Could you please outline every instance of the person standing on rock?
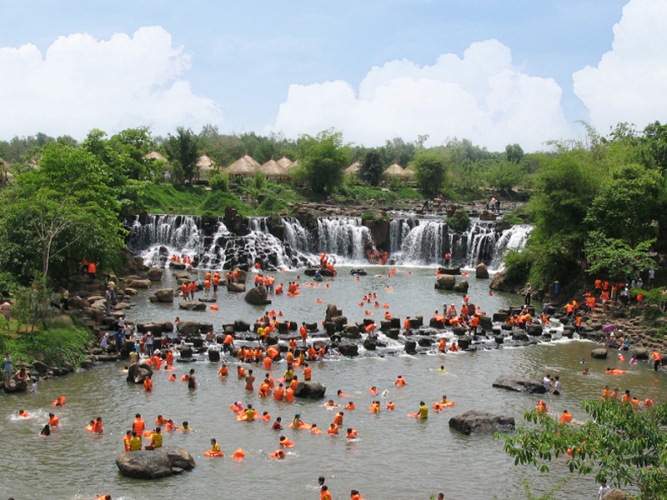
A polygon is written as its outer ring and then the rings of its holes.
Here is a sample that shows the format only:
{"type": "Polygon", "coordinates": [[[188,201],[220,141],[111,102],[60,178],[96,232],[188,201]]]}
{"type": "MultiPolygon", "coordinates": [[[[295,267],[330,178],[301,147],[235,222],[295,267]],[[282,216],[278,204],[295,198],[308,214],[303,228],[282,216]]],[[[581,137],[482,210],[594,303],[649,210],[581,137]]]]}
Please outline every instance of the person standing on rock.
{"type": "Polygon", "coordinates": [[[530,306],[531,304],[532,292],[532,288],[530,283],[528,283],[526,289],[524,293],[524,297],[525,301],[524,304],[530,306]]]}
{"type": "Polygon", "coordinates": [[[11,379],[13,371],[12,368],[12,362],[11,357],[9,353],[6,353],[5,359],[4,360],[5,382],[5,386],[8,387],[11,385],[11,379]]]}
{"type": "Polygon", "coordinates": [[[146,352],[149,357],[151,357],[153,353],[154,344],[154,340],[151,332],[149,330],[146,335],[145,348],[146,352]]]}

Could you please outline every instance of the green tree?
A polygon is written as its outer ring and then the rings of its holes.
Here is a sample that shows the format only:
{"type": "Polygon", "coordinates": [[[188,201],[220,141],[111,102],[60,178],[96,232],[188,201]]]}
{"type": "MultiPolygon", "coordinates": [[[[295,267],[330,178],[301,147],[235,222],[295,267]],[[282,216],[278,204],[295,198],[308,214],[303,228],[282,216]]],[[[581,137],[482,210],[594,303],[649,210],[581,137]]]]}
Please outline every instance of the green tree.
{"type": "Polygon", "coordinates": [[[643,499],[662,498],[667,487],[667,434],[663,431],[667,422],[667,403],[660,403],[651,408],[637,410],[630,404],[602,400],[598,401],[583,401],[582,406],[590,418],[583,425],[560,424],[547,415],[540,415],[534,410],[527,412],[524,419],[531,425],[520,426],[514,434],[505,438],[504,448],[506,453],[515,459],[515,465],[532,465],[542,472],[549,472],[549,462],[562,456],[570,471],[582,474],[594,474],[598,482],[604,479],[616,487],[637,489],[643,499]]]}
{"type": "Polygon", "coordinates": [[[655,240],[651,239],[638,243],[634,248],[622,240],[608,237],[600,231],[591,231],[585,245],[585,253],[589,266],[586,271],[593,275],[600,273],[609,276],[612,280],[623,281],[635,271],[644,271],[655,268],[655,261],[650,255],[651,248],[655,240]]]}
{"type": "Polygon", "coordinates": [[[198,138],[189,128],[177,127],[175,136],[169,135],[165,142],[165,148],[172,162],[182,169],[183,177],[184,181],[191,183],[193,179],[197,174],[197,163],[199,155],[199,149],[198,138]]]}
{"type": "Polygon", "coordinates": [[[342,182],[343,171],[347,164],[349,156],[347,150],[342,143],[342,133],[329,130],[320,133],[314,138],[310,136],[304,136],[299,140],[301,149],[299,161],[304,171],[305,179],[314,193],[319,194],[329,194],[342,182]]]}
{"type": "Polygon", "coordinates": [[[598,194],[592,202],[585,219],[591,230],[596,231],[610,238],[626,241],[631,246],[635,246],[641,242],[656,237],[656,221],[659,216],[662,207],[660,196],[662,185],[662,179],[659,173],[654,169],[645,168],[639,165],[628,165],[612,170],[609,181],[603,185],[598,194]]]}
{"type": "Polygon", "coordinates": [[[525,168],[521,164],[510,161],[493,161],[489,162],[484,174],[487,184],[490,188],[504,193],[508,193],[515,187],[523,184],[526,174],[525,168]]]}
{"type": "Polygon", "coordinates": [[[417,183],[421,190],[426,193],[432,195],[438,193],[443,187],[447,173],[446,163],[444,158],[440,153],[429,151],[421,151],[415,158],[412,165],[416,173],[416,177],[417,183]]]}
{"type": "Polygon", "coordinates": [[[524,156],[524,152],[520,145],[515,143],[516,144],[510,144],[506,146],[505,151],[506,158],[509,162],[516,163],[516,164],[520,163],[524,156]]]}
{"type": "Polygon", "coordinates": [[[359,175],[365,182],[372,186],[378,186],[382,177],[384,166],[380,154],[374,150],[370,150],[366,154],[359,168],[359,175]]]}
{"type": "Polygon", "coordinates": [[[111,189],[106,183],[109,178],[103,165],[88,151],[54,142],[47,145],[43,150],[40,168],[27,171],[17,176],[10,186],[0,192],[0,201],[4,209],[0,214],[0,267],[13,273],[26,284],[39,270],[48,278],[61,278],[76,270],[83,257],[95,260],[110,268],[118,263],[124,243],[122,227],[118,219],[119,205],[111,189]]]}

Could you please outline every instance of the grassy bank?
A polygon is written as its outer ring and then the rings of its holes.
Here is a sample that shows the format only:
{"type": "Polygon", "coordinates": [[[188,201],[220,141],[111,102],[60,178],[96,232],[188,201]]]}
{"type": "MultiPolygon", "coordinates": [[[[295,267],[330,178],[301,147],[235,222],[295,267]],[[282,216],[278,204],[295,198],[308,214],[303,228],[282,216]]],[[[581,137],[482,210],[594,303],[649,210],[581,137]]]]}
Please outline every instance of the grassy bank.
{"type": "Polygon", "coordinates": [[[93,332],[82,326],[71,324],[71,321],[55,322],[37,331],[30,333],[17,331],[17,322],[11,321],[9,330],[2,329],[0,335],[0,352],[9,352],[15,363],[31,363],[35,361],[40,361],[50,366],[71,366],[78,367],[85,357],[86,351],[92,344],[94,340],[93,332]]]}

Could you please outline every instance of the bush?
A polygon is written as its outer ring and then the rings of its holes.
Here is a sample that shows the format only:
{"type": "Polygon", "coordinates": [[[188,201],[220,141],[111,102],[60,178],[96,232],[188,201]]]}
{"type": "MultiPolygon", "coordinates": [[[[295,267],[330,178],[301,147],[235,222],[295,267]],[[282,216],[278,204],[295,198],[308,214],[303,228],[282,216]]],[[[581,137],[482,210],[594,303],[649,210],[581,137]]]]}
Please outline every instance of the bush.
{"type": "Polygon", "coordinates": [[[446,222],[449,227],[454,230],[458,232],[463,232],[467,230],[470,223],[470,219],[466,211],[456,211],[454,215],[446,217],[446,222]]]}
{"type": "Polygon", "coordinates": [[[217,191],[227,192],[229,189],[229,179],[228,175],[222,173],[218,173],[211,177],[209,184],[212,190],[217,191]]]}
{"type": "Polygon", "coordinates": [[[67,326],[40,330],[30,334],[21,334],[17,337],[6,340],[5,347],[12,355],[16,362],[31,362],[35,360],[43,362],[50,366],[59,366],[70,365],[77,368],[85,356],[86,350],[92,343],[95,335],[88,328],[77,326],[67,326]]]}
{"type": "Polygon", "coordinates": [[[505,270],[508,280],[512,283],[523,283],[527,282],[531,270],[532,260],[527,252],[519,252],[515,250],[510,250],[505,254],[504,259],[505,270]]]}
{"type": "Polygon", "coordinates": [[[262,215],[269,215],[286,210],[287,210],[288,206],[281,200],[274,196],[268,195],[257,208],[257,212],[262,215]]]}

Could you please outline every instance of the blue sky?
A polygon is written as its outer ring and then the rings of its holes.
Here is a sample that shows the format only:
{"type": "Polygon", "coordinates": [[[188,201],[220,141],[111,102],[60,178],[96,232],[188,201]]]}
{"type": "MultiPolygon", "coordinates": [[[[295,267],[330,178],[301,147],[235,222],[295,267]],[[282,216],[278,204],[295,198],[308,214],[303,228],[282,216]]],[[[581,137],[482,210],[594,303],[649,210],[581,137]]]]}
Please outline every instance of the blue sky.
{"type": "Polygon", "coordinates": [[[0,3],[0,16],[5,22],[0,37],[0,111],[5,117],[0,124],[0,139],[42,131],[51,135],[68,134],[81,139],[93,126],[113,133],[128,127],[148,125],[155,134],[165,134],[182,124],[198,131],[206,122],[216,124],[221,132],[281,132],[290,137],[334,127],[343,132],[346,141],[372,146],[398,135],[409,141],[428,133],[428,145],[436,145],[454,137],[467,138],[494,151],[516,141],[527,150],[543,149],[547,140],[581,136],[577,121],[586,120],[603,133],[620,120],[642,127],[651,121],[667,119],[667,105],[661,102],[667,88],[667,59],[666,50],[667,3],[663,0],[466,0],[270,1],[238,2],[203,0],[28,1],[0,3]]]}

